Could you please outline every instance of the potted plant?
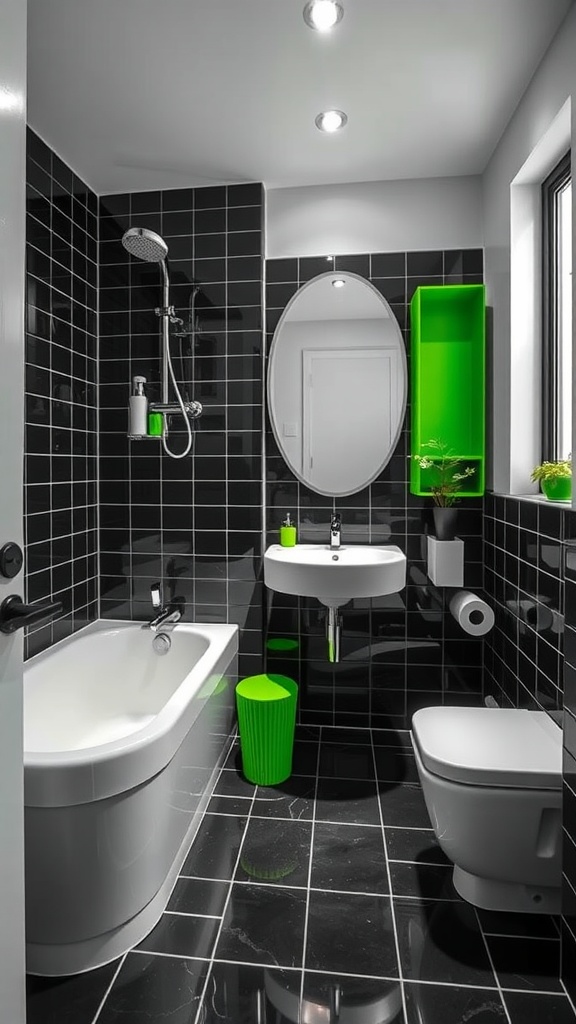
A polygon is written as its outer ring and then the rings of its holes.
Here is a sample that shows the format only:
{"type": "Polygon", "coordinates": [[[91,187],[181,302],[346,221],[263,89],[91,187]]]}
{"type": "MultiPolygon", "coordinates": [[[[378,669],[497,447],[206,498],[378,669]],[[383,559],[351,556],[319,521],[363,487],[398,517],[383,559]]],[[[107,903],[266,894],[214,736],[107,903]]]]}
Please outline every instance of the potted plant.
{"type": "Polygon", "coordinates": [[[458,509],[452,507],[460,500],[459,495],[462,481],[474,474],[474,467],[467,466],[460,470],[461,461],[441,439],[432,438],[421,447],[430,450],[430,455],[411,455],[422,469],[431,470],[431,489],[434,502],[433,514],[436,537],[440,540],[454,540],[458,509]]]}
{"type": "Polygon", "coordinates": [[[571,499],[572,491],[572,470],[571,455],[568,459],[552,462],[544,461],[533,469],[531,479],[539,482],[542,491],[548,500],[555,501],[566,501],[571,499]]]}

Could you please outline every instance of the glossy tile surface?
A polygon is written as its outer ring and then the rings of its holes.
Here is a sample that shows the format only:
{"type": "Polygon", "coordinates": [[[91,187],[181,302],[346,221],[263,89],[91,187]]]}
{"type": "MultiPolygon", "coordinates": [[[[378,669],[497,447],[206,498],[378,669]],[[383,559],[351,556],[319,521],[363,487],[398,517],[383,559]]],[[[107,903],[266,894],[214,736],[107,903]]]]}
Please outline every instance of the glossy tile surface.
{"type": "Polygon", "coordinates": [[[265,964],[281,967],[301,967],[302,958],[306,904],[306,892],[302,890],[259,885],[235,884],[224,916],[221,934],[215,952],[215,959],[265,964]]]}
{"type": "Polygon", "coordinates": [[[236,767],[237,749],[228,760],[163,916],[149,935],[124,960],[74,979],[29,980],[30,1024],[196,1024],[304,1024],[335,1020],[397,1024],[576,1024],[576,1017],[559,979],[559,921],[546,916],[479,911],[459,898],[452,884],[451,871],[433,837],[419,785],[409,782],[412,758],[404,733],[324,727],[306,732],[300,726],[298,744],[311,748],[305,756],[319,768],[313,775],[296,775],[275,787],[257,787],[245,782],[236,767]],[[365,778],[371,764],[380,768],[373,778],[365,778]]]}

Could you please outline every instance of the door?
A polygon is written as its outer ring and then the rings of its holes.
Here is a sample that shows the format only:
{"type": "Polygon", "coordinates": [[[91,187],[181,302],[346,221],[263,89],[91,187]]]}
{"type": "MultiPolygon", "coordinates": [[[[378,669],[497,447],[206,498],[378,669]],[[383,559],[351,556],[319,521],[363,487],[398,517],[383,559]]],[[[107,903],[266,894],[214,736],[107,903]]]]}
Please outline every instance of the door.
{"type": "MultiPolygon", "coordinates": [[[[0,0],[0,423],[0,548],[10,540],[22,545],[22,521],[24,310],[25,210],[25,160],[26,0],[0,0]]],[[[25,1024],[24,978],[23,794],[22,689],[22,633],[8,637],[0,633],[0,1020],[9,1024],[25,1024]]],[[[0,603],[13,592],[23,596],[23,575],[21,571],[13,580],[0,575],[0,603]]]]}
{"type": "Polygon", "coordinates": [[[345,483],[348,492],[360,489],[375,476],[382,464],[383,452],[389,451],[392,435],[392,424],[397,421],[396,370],[396,353],[389,349],[357,349],[353,351],[345,349],[303,350],[303,427],[302,434],[303,456],[303,473],[321,493],[341,494],[345,483]]]}

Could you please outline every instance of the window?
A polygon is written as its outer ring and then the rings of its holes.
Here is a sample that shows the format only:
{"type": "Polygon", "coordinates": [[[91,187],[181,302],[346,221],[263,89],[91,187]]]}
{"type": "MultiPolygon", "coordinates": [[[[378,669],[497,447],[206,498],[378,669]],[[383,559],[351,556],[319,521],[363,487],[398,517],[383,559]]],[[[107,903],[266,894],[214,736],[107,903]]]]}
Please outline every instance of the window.
{"type": "Polygon", "coordinates": [[[542,459],[552,461],[568,458],[572,448],[572,308],[571,285],[572,259],[571,228],[571,176],[570,153],[567,153],[542,184],[543,268],[543,429],[542,459]]]}

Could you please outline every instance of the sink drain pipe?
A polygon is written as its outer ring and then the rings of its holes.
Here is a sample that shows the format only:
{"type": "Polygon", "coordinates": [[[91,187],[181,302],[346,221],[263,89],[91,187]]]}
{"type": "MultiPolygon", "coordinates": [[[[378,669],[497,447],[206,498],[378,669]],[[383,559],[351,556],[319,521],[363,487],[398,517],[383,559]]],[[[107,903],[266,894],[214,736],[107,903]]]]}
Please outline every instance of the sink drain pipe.
{"type": "Polygon", "coordinates": [[[340,660],[340,646],[342,618],[339,614],[339,608],[330,606],[327,608],[326,621],[326,629],[327,651],[328,661],[332,663],[338,663],[340,660]]]}

